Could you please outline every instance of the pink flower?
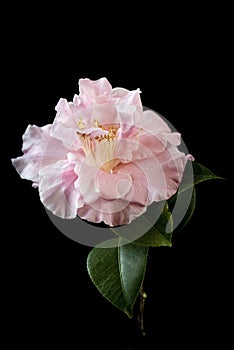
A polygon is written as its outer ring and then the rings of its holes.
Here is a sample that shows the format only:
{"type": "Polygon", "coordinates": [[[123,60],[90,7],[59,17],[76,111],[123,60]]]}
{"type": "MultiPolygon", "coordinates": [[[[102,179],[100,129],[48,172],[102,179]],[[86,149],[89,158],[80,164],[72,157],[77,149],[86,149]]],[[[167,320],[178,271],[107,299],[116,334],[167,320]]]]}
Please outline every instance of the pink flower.
{"type": "Polygon", "coordinates": [[[12,160],[14,166],[22,178],[33,181],[33,186],[38,187],[40,198],[43,204],[56,215],[63,218],[73,218],[77,215],[86,220],[97,223],[102,221],[108,225],[113,226],[127,224],[145,212],[148,205],[155,201],[161,201],[170,198],[177,190],[181,180],[187,160],[193,157],[180,152],[177,147],[180,143],[180,134],[172,131],[158,114],[149,110],[143,111],[139,90],[130,91],[122,88],[112,88],[106,77],[95,81],[84,79],[79,80],[80,94],[74,96],[73,102],[68,102],[64,99],[60,99],[56,107],[57,113],[53,124],[40,127],[29,125],[23,137],[23,156],[12,160]]]}

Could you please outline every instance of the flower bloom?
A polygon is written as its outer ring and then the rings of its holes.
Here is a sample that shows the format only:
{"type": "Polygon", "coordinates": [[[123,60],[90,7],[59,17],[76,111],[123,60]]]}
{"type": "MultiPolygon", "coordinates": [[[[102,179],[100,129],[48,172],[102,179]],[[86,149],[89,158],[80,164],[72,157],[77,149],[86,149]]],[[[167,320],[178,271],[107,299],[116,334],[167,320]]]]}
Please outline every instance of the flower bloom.
{"type": "Polygon", "coordinates": [[[156,113],[149,110],[143,111],[139,90],[130,91],[123,88],[112,88],[106,77],[95,81],[84,79],[79,80],[80,94],[74,96],[73,102],[69,102],[65,99],[60,99],[56,107],[57,112],[53,124],[40,127],[33,125],[28,126],[23,137],[23,156],[11,160],[21,178],[31,180],[34,187],[38,187],[40,198],[45,207],[49,209],[54,214],[63,218],[73,218],[77,216],[95,223],[103,222],[110,226],[127,224],[142,214],[152,202],[165,200],[171,197],[177,190],[181,180],[187,160],[193,160],[192,155],[186,155],[177,149],[181,141],[180,134],[171,130],[162,118],[156,113]]]}

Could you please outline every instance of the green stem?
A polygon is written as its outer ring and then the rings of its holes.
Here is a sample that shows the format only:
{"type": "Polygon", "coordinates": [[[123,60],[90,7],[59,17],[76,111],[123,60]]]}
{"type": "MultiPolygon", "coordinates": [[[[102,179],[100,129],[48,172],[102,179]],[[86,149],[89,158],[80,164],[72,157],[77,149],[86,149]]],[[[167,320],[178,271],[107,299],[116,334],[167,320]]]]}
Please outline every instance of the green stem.
{"type": "Polygon", "coordinates": [[[139,309],[138,320],[139,326],[143,336],[147,335],[146,334],[144,328],[144,311],[145,301],[147,297],[146,293],[143,290],[143,284],[140,289],[139,296],[140,294],[140,304],[139,309]]]}

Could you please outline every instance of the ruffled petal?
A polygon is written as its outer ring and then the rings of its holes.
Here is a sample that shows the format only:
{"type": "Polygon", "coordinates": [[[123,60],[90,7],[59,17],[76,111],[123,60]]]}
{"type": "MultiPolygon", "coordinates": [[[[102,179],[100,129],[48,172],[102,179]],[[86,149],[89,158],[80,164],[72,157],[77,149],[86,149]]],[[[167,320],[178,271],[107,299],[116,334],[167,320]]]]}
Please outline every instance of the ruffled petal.
{"type": "Polygon", "coordinates": [[[33,180],[33,187],[39,187],[40,198],[44,205],[55,214],[63,218],[73,218],[78,214],[84,219],[94,222],[104,222],[108,225],[113,226],[128,224],[144,212],[147,206],[153,202],[165,200],[172,196],[177,190],[182,177],[187,160],[194,160],[191,155],[186,156],[176,148],[181,143],[181,137],[179,133],[173,132],[160,115],[150,110],[143,112],[139,89],[132,91],[121,88],[113,89],[105,77],[95,81],[88,79],[79,79],[80,95],[75,95],[72,103],[64,99],[60,99],[56,107],[57,113],[53,125],[48,125],[42,128],[35,126],[28,127],[23,138],[23,156],[12,160],[13,164],[21,177],[33,180]]]}
{"type": "Polygon", "coordinates": [[[75,187],[75,183],[77,179],[77,176],[74,170],[76,163],[70,163],[66,161],[60,161],[55,164],[49,165],[45,167],[40,170],[40,174],[39,191],[41,201],[46,208],[50,210],[53,214],[66,219],[72,218],[76,217],[77,213],[77,208],[85,204],[79,191],[75,187]]]}
{"type": "MultiPolygon", "coordinates": [[[[107,202],[106,209],[103,203],[103,200],[99,199],[96,203],[91,206],[87,205],[79,209],[78,208],[78,213],[79,217],[88,221],[99,223],[103,221],[106,224],[112,227],[115,226],[124,225],[128,224],[138,217],[146,211],[146,207],[138,204],[138,203],[128,203],[117,204],[117,207],[123,207],[123,209],[119,211],[115,211],[113,210],[111,201],[107,202]],[[100,209],[94,209],[98,207],[100,209]]],[[[118,201],[123,201],[122,199],[118,201]]],[[[116,202],[113,203],[116,205],[116,202]]]]}
{"type": "Polygon", "coordinates": [[[133,162],[131,162],[127,164],[121,164],[114,170],[120,174],[118,175],[128,175],[131,179],[132,185],[131,202],[133,202],[146,206],[149,204],[148,191],[148,182],[144,169],[141,169],[138,165],[133,162]]]}
{"type": "Polygon", "coordinates": [[[143,115],[142,111],[136,106],[129,104],[116,104],[117,116],[121,133],[121,137],[126,138],[136,139],[140,131],[140,129],[137,125],[142,121],[143,115]]]}
{"type": "MultiPolygon", "coordinates": [[[[128,163],[132,161],[134,157],[134,155],[139,154],[139,142],[138,142],[135,140],[124,138],[121,137],[121,130],[117,135],[116,143],[116,147],[114,153],[115,160],[116,159],[120,159],[122,163],[128,163]]],[[[146,149],[147,154],[149,154],[146,149]]]]}
{"type": "Polygon", "coordinates": [[[58,121],[63,122],[67,120],[69,118],[74,114],[74,108],[72,108],[73,104],[73,103],[70,102],[70,104],[66,99],[62,98],[61,97],[57,104],[55,108],[56,112],[57,110],[56,119],[58,121]]]}
{"type": "Polygon", "coordinates": [[[22,150],[24,155],[15,159],[12,159],[12,163],[21,177],[21,178],[30,180],[36,183],[40,182],[39,181],[39,170],[46,165],[51,164],[66,157],[67,151],[59,140],[55,139],[50,136],[51,125],[47,125],[43,127],[38,127],[34,125],[29,125],[26,130],[23,136],[23,146],[22,150]]]}
{"type": "Polygon", "coordinates": [[[138,126],[142,128],[142,129],[150,134],[156,135],[160,135],[163,133],[171,133],[171,130],[164,120],[163,120],[161,116],[151,110],[147,110],[143,112],[143,117],[140,121],[139,125],[138,126]]]}
{"type": "Polygon", "coordinates": [[[167,145],[167,142],[165,138],[164,138],[160,135],[154,135],[150,134],[147,132],[142,131],[139,135],[138,142],[140,143],[140,147],[138,148],[144,148],[151,151],[153,155],[157,156],[160,153],[164,151],[167,145]]]}
{"type": "Polygon", "coordinates": [[[142,106],[140,95],[140,89],[130,91],[124,88],[115,88],[108,94],[108,98],[115,103],[119,103],[123,104],[134,105],[142,106]]]}
{"type": "Polygon", "coordinates": [[[56,122],[63,123],[67,122],[69,119],[78,114],[82,111],[87,108],[87,106],[83,104],[82,100],[80,98],[76,93],[73,98],[73,102],[69,102],[65,99],[64,98],[60,98],[55,108],[56,112],[57,111],[55,119],[56,122]]]}
{"type": "MultiPolygon", "coordinates": [[[[98,102],[97,99],[98,97],[108,93],[112,88],[109,82],[106,78],[102,78],[94,81],[95,80],[85,79],[80,79],[79,82],[80,98],[85,105],[88,106],[97,102],[98,102]]],[[[104,102],[101,99],[100,103],[104,102]]]]}
{"type": "Polygon", "coordinates": [[[105,103],[107,102],[100,104],[96,104],[92,109],[92,115],[90,120],[92,124],[96,123],[102,127],[103,128],[107,129],[111,126],[119,126],[119,122],[118,115],[116,110],[116,106],[112,103],[105,103]]]}
{"type": "Polygon", "coordinates": [[[124,104],[135,105],[142,106],[140,95],[140,91],[139,89],[131,91],[123,88],[116,88],[112,89],[111,85],[106,78],[102,78],[95,81],[88,79],[79,79],[79,85],[80,93],[79,100],[80,104],[82,100],[82,103],[87,107],[96,104],[108,103],[115,104],[121,103],[124,104]]]}
{"type": "MultiPolygon", "coordinates": [[[[113,89],[105,77],[95,81],[88,79],[80,79],[79,81],[80,95],[75,95],[72,103],[61,97],[55,109],[57,112],[50,135],[62,141],[64,146],[70,150],[75,150],[79,149],[80,145],[77,139],[77,132],[81,133],[100,125],[103,128],[107,129],[114,126],[118,128],[121,127],[124,136],[132,137],[134,133],[137,129],[134,130],[134,125],[138,123],[138,119],[136,119],[137,111],[139,112],[139,107],[142,107],[140,99],[140,93],[139,89],[132,91],[120,88],[113,89]],[[135,111],[129,110],[131,107],[135,109],[135,111]],[[128,116],[127,113],[126,109],[128,109],[128,116]]],[[[140,108],[141,114],[142,112],[142,108],[140,108]]]]}
{"type": "Polygon", "coordinates": [[[157,157],[137,160],[134,162],[142,169],[147,179],[148,185],[148,189],[149,205],[154,201],[158,201],[165,200],[169,198],[175,194],[181,181],[185,166],[188,159],[191,159],[190,155],[185,157],[185,154],[179,151],[176,147],[170,146],[164,152],[160,153],[157,157]]]}
{"type": "Polygon", "coordinates": [[[82,164],[77,164],[75,170],[78,176],[79,176],[77,181],[76,182],[76,188],[80,190],[81,194],[84,199],[85,203],[90,204],[96,201],[99,197],[99,192],[96,185],[96,178],[98,170],[97,168],[89,165],[84,162],[80,163],[82,164]]]}
{"type": "Polygon", "coordinates": [[[100,169],[97,173],[95,181],[96,181],[96,188],[100,196],[101,197],[105,199],[110,200],[119,199],[119,198],[131,201],[132,199],[132,180],[130,175],[126,173],[122,173],[118,172],[114,173],[108,173],[101,170],[100,169]]]}

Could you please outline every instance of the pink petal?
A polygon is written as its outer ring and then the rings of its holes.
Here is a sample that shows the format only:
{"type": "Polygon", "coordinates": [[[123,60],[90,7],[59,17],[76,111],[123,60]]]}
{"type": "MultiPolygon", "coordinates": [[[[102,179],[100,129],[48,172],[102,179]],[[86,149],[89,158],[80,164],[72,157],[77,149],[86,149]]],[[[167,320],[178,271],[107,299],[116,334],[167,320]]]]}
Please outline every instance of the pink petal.
{"type": "Polygon", "coordinates": [[[121,137],[134,139],[139,134],[140,128],[136,125],[140,124],[141,121],[143,117],[142,111],[137,108],[138,107],[130,104],[122,104],[122,103],[116,105],[116,109],[118,114],[118,121],[120,126],[121,132],[121,137]]]}
{"type": "Polygon", "coordinates": [[[142,105],[140,95],[140,91],[139,89],[131,91],[128,90],[123,88],[114,88],[108,95],[108,96],[114,103],[118,103],[132,105],[137,105],[141,106],[142,105]]]}
{"type": "Polygon", "coordinates": [[[100,200],[95,203],[95,207],[99,207],[101,210],[97,210],[90,206],[86,205],[78,210],[78,215],[83,219],[93,222],[99,223],[103,221],[106,224],[113,227],[114,226],[123,225],[128,224],[138,217],[146,211],[146,207],[140,205],[136,203],[128,203],[122,210],[114,212],[109,203],[108,207],[111,209],[106,211],[102,210],[102,204],[100,200]]]}
{"type": "Polygon", "coordinates": [[[116,105],[112,103],[105,103],[107,102],[100,104],[96,104],[92,109],[92,115],[91,120],[93,124],[96,119],[101,126],[102,127],[108,129],[108,127],[113,126],[118,126],[119,121],[118,116],[116,109],[116,105]]]}
{"type": "MultiPolygon", "coordinates": [[[[92,222],[104,222],[108,225],[113,226],[121,225],[129,223],[143,213],[146,209],[145,204],[148,205],[148,195],[147,180],[144,174],[140,168],[133,164],[122,164],[115,169],[116,173],[107,173],[100,170],[95,173],[94,168],[89,174],[86,168],[84,173],[86,176],[86,182],[81,183],[82,178],[77,180],[80,189],[82,185],[82,194],[86,200],[89,199],[89,205],[87,204],[78,210],[78,215],[82,218],[92,222]],[[95,191],[100,197],[95,200],[95,191]],[[90,191],[89,196],[91,197],[87,197],[87,192],[90,191]]],[[[80,176],[82,172],[79,171],[80,176]]]]}
{"type": "Polygon", "coordinates": [[[116,159],[120,159],[122,163],[126,163],[131,162],[134,156],[134,154],[138,154],[139,150],[139,142],[138,142],[135,140],[128,139],[124,138],[121,138],[121,130],[117,135],[116,143],[116,147],[114,153],[114,155],[116,159]]]}
{"type": "Polygon", "coordinates": [[[132,162],[130,163],[124,164],[120,164],[115,170],[115,171],[119,172],[119,175],[128,175],[131,179],[132,185],[132,189],[131,202],[134,202],[142,205],[145,206],[149,204],[148,193],[148,181],[144,172],[144,169],[142,169],[137,165],[132,162]]]}
{"type": "Polygon", "coordinates": [[[184,153],[179,151],[177,147],[169,146],[162,154],[158,155],[158,160],[160,163],[165,176],[166,181],[167,185],[167,197],[166,199],[170,198],[177,190],[182,178],[186,164],[188,160],[194,160],[194,158],[190,155],[185,155],[184,153]]]}
{"type": "MultiPolygon", "coordinates": [[[[51,136],[58,139],[62,141],[64,146],[69,150],[77,150],[83,147],[77,134],[89,134],[93,137],[98,136],[102,134],[108,134],[108,132],[97,126],[97,122],[102,125],[106,123],[105,116],[107,116],[108,123],[109,123],[111,116],[114,120],[114,115],[112,115],[111,108],[113,111],[113,106],[97,105],[97,106],[80,111],[61,121],[60,119],[56,118],[51,129],[51,136]]],[[[113,123],[110,124],[113,125],[113,123]]]]}
{"type": "Polygon", "coordinates": [[[119,127],[119,123],[122,123],[122,131],[124,136],[133,136],[134,131],[136,134],[136,128],[132,127],[139,121],[136,118],[136,112],[129,111],[126,117],[126,111],[122,110],[120,116],[120,106],[118,109],[118,105],[125,106],[124,109],[136,106],[135,107],[135,111],[139,111],[139,105],[141,108],[140,94],[139,96],[140,90],[130,91],[120,88],[112,89],[110,84],[106,78],[102,78],[96,81],[93,81],[89,79],[79,79],[80,95],[74,96],[73,102],[69,102],[65,99],[60,99],[56,107],[57,114],[50,135],[62,141],[64,146],[70,150],[77,150],[81,146],[77,140],[77,132],[85,132],[94,127],[97,122],[102,128],[107,128],[111,126],[119,127]],[[128,132],[126,125],[123,128],[124,118],[127,119],[124,124],[128,124],[128,132]]]}
{"type": "Polygon", "coordinates": [[[156,156],[156,158],[158,154],[163,152],[166,148],[170,146],[170,145],[177,146],[181,143],[181,135],[178,133],[166,133],[156,134],[154,135],[149,133],[142,130],[139,134],[138,140],[140,144],[138,153],[135,154],[134,159],[138,159],[142,158],[142,157],[141,153],[146,155],[145,149],[149,150],[148,151],[148,155],[152,154],[156,156]]]}
{"type": "Polygon", "coordinates": [[[57,112],[56,119],[62,122],[63,121],[64,121],[72,115],[72,112],[69,104],[66,99],[62,98],[61,97],[57,104],[55,108],[55,109],[57,112]]]}
{"type": "Polygon", "coordinates": [[[181,142],[181,134],[177,132],[172,132],[174,133],[165,133],[161,136],[164,137],[171,145],[175,146],[179,146],[181,142]]]}
{"type": "Polygon", "coordinates": [[[151,151],[153,155],[158,156],[156,155],[164,151],[167,145],[167,141],[160,135],[153,135],[147,132],[141,131],[143,132],[140,132],[138,140],[141,146],[139,148],[141,149],[143,145],[143,147],[151,151]]]}
{"type": "Polygon", "coordinates": [[[66,157],[67,151],[59,140],[55,139],[50,136],[51,125],[47,125],[41,128],[34,125],[33,126],[29,125],[26,130],[23,136],[23,146],[22,150],[24,155],[15,159],[12,159],[12,163],[21,177],[21,178],[30,180],[38,184],[39,178],[39,170],[43,167],[47,165],[55,162],[66,157]]]}
{"type": "Polygon", "coordinates": [[[73,128],[69,128],[60,123],[54,122],[50,134],[54,139],[56,139],[62,143],[64,148],[66,148],[68,152],[73,150],[77,150],[82,147],[82,145],[79,140],[79,138],[75,129],[73,128]]]}
{"type": "Polygon", "coordinates": [[[97,97],[111,91],[111,86],[109,82],[106,78],[102,78],[95,81],[85,78],[87,79],[80,79],[79,82],[80,97],[83,101],[87,101],[89,105],[90,103],[91,102],[95,102],[97,97]]]}
{"type": "Polygon", "coordinates": [[[83,163],[77,165],[75,169],[76,172],[79,177],[76,183],[76,188],[80,191],[82,196],[87,204],[90,204],[96,201],[99,197],[100,196],[98,190],[96,186],[96,178],[98,170],[96,167],[93,167],[89,165],[84,162],[81,162],[83,163]]]}
{"type": "MultiPolygon", "coordinates": [[[[67,148],[67,151],[78,151],[79,149],[83,149],[83,144],[80,139],[79,134],[89,135],[92,137],[108,134],[108,131],[95,127],[89,127],[85,129],[80,129],[77,124],[76,121],[75,117],[71,118],[73,119],[69,119],[63,123],[58,123],[56,122],[54,123],[50,133],[52,137],[57,139],[61,141],[62,142],[64,147],[67,148]]],[[[91,125],[90,121],[88,124],[91,125]]]]}
{"type": "Polygon", "coordinates": [[[156,156],[158,157],[138,160],[134,161],[142,170],[147,178],[148,184],[149,204],[154,201],[158,201],[165,200],[171,197],[176,192],[181,181],[184,170],[186,163],[189,158],[188,156],[178,150],[176,147],[170,146],[163,152],[156,156]]]}
{"type": "Polygon", "coordinates": [[[101,170],[98,170],[95,181],[96,183],[96,188],[99,194],[99,196],[105,199],[110,200],[118,199],[119,198],[127,200],[131,200],[132,196],[131,192],[132,186],[132,180],[129,174],[119,173],[108,173],[101,170]]]}
{"type": "Polygon", "coordinates": [[[143,117],[139,125],[138,126],[142,128],[142,129],[150,134],[157,135],[161,135],[161,133],[169,133],[172,131],[171,130],[164,120],[157,113],[150,110],[147,110],[143,112],[143,117]]]}
{"type": "Polygon", "coordinates": [[[123,210],[129,205],[129,201],[119,198],[117,199],[107,200],[103,198],[100,197],[94,202],[88,205],[92,208],[92,209],[99,212],[103,214],[114,214],[123,210]]]}
{"type": "Polygon", "coordinates": [[[66,161],[60,161],[55,164],[49,165],[45,167],[40,170],[40,174],[39,191],[41,201],[46,208],[50,210],[53,214],[58,216],[62,218],[67,218],[67,219],[76,217],[77,213],[77,208],[84,205],[84,202],[80,193],[75,187],[75,181],[77,180],[77,176],[74,171],[75,163],[70,163],[66,161]]]}
{"type": "Polygon", "coordinates": [[[55,108],[55,109],[57,112],[56,116],[55,118],[56,122],[64,123],[73,116],[80,112],[84,107],[82,104],[78,95],[74,95],[73,102],[69,102],[65,99],[64,98],[60,98],[55,108]]]}

